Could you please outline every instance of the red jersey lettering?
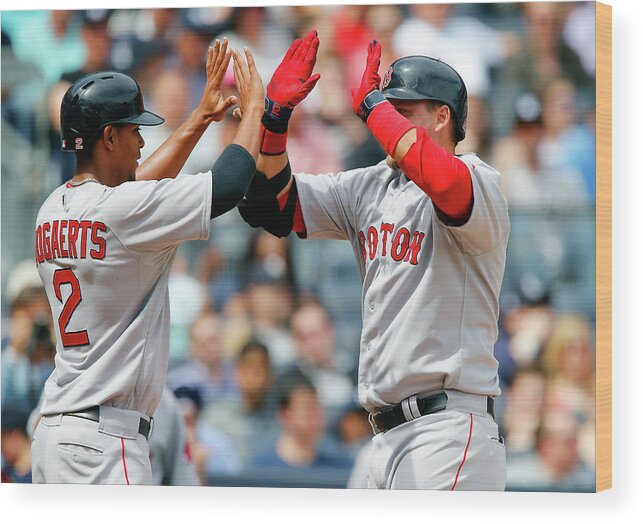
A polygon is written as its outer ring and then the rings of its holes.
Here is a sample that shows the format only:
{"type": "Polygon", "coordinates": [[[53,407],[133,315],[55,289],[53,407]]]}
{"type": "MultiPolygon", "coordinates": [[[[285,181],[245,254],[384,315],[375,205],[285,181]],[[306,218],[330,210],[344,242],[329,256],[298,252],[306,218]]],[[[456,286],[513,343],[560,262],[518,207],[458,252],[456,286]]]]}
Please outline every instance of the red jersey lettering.
{"type": "Polygon", "coordinates": [[[80,258],[86,258],[87,240],[87,233],[91,226],[91,221],[84,220],[80,221],[81,239],[81,247],[80,258]]]}
{"type": "Polygon", "coordinates": [[[61,255],[64,259],[69,257],[69,251],[65,247],[65,243],[67,239],[66,234],[63,232],[67,229],[68,225],[68,220],[60,220],[60,226],[59,231],[60,239],[59,243],[61,255]]]}
{"type": "Polygon", "coordinates": [[[399,229],[393,241],[391,252],[392,258],[396,261],[400,261],[404,259],[406,255],[408,249],[410,238],[410,234],[409,230],[403,227],[404,228],[399,229]]]}
{"type": "Polygon", "coordinates": [[[417,265],[419,257],[426,233],[418,231],[410,232],[408,228],[402,227],[395,231],[395,225],[390,223],[382,222],[378,231],[374,226],[370,226],[365,233],[364,231],[358,231],[358,236],[361,252],[365,264],[367,259],[374,260],[377,253],[378,245],[380,242],[382,246],[380,253],[382,257],[390,256],[395,262],[407,262],[413,265],[417,265]],[[392,237],[390,249],[387,247],[388,241],[392,237]]]}
{"type": "Polygon", "coordinates": [[[49,223],[45,222],[42,226],[43,237],[44,257],[47,261],[52,258],[51,244],[50,243],[49,234],[51,227],[49,223]]]}
{"type": "Polygon", "coordinates": [[[38,226],[36,230],[35,247],[35,253],[37,265],[41,263],[45,260],[42,247],[42,226],[38,226]]]}
{"type": "Polygon", "coordinates": [[[370,261],[374,259],[377,251],[378,237],[378,233],[376,229],[371,225],[368,230],[368,239],[369,257],[370,261]]]}
{"type": "Polygon", "coordinates": [[[79,226],[78,221],[74,220],[70,220],[68,226],[68,238],[69,254],[70,258],[78,258],[76,246],[76,242],[78,238],[79,226]]]}
{"type": "Polygon", "coordinates": [[[413,238],[409,246],[409,249],[405,258],[405,261],[409,261],[413,265],[418,265],[418,255],[420,251],[422,242],[426,234],[421,232],[416,231],[413,235],[413,238]]]}
{"type": "Polygon", "coordinates": [[[61,256],[59,245],[59,222],[56,220],[54,220],[51,225],[51,244],[52,258],[60,258],[61,256]]]}
{"type": "Polygon", "coordinates": [[[394,224],[386,223],[382,222],[380,229],[382,236],[382,253],[381,251],[382,256],[386,256],[387,252],[386,246],[387,246],[388,237],[389,233],[393,233],[394,228],[394,224]]]}
{"type": "Polygon", "coordinates": [[[53,220],[37,226],[35,236],[35,256],[37,265],[47,260],[63,258],[85,258],[89,255],[92,259],[104,259],[106,255],[106,238],[101,234],[107,231],[107,226],[101,222],[69,220],[53,220]],[[80,237],[80,248],[77,246],[80,237]],[[89,243],[90,252],[87,252],[89,243]]]}
{"type": "Polygon", "coordinates": [[[358,236],[359,239],[361,252],[363,257],[364,263],[366,263],[366,255],[367,257],[366,250],[366,241],[365,234],[361,231],[359,231],[358,236]]]}
{"type": "Polygon", "coordinates": [[[91,240],[96,248],[90,251],[90,256],[94,259],[102,259],[105,257],[106,249],[106,241],[104,237],[99,236],[99,231],[107,232],[107,228],[105,224],[101,222],[94,222],[92,225],[91,236],[91,240]]]}

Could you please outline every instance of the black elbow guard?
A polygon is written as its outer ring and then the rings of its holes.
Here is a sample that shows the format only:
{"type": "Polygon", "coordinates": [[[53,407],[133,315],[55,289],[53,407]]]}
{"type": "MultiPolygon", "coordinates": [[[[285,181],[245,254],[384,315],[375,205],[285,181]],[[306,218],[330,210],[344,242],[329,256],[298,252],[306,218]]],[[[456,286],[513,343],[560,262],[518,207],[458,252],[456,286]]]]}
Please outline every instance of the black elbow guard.
{"type": "Polygon", "coordinates": [[[234,208],[243,198],[256,172],[256,164],[254,159],[246,149],[237,144],[230,144],[223,151],[212,168],[212,195],[211,218],[215,218],[234,208]]]}
{"type": "Polygon", "coordinates": [[[285,168],[272,179],[268,179],[260,172],[256,173],[243,200],[238,206],[239,212],[246,223],[253,227],[262,227],[276,237],[286,237],[292,229],[297,192],[295,183],[290,187],[287,203],[283,210],[280,209],[277,197],[287,185],[291,177],[290,165],[288,163],[285,168]]]}

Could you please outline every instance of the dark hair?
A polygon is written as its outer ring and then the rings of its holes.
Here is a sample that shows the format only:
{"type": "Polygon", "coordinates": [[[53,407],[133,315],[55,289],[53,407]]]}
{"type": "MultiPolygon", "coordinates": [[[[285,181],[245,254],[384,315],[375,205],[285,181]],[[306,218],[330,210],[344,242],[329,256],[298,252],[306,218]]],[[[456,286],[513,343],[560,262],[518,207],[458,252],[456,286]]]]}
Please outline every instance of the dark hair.
{"type": "Polygon", "coordinates": [[[237,363],[243,360],[245,356],[251,353],[256,352],[262,353],[264,355],[270,360],[269,352],[267,346],[255,339],[253,339],[246,343],[242,348],[239,353],[237,357],[237,363]]]}
{"type": "Polygon", "coordinates": [[[26,403],[18,403],[18,405],[8,405],[7,403],[3,403],[1,417],[1,431],[6,432],[18,430],[26,434],[26,430],[30,413],[30,411],[26,403]]]}
{"type": "Polygon", "coordinates": [[[317,391],[310,379],[297,369],[293,369],[284,373],[277,382],[277,401],[279,409],[283,409],[288,407],[292,398],[293,393],[299,389],[305,389],[317,394],[317,391]]]}
{"type": "Polygon", "coordinates": [[[21,290],[14,299],[10,306],[11,312],[13,312],[27,307],[35,300],[41,298],[46,299],[46,293],[44,287],[37,285],[31,285],[21,290]]]}
{"type": "Polygon", "coordinates": [[[181,400],[185,399],[191,402],[195,407],[197,412],[200,412],[204,404],[203,399],[201,393],[197,388],[189,386],[181,386],[174,390],[173,392],[177,400],[181,400]]]}

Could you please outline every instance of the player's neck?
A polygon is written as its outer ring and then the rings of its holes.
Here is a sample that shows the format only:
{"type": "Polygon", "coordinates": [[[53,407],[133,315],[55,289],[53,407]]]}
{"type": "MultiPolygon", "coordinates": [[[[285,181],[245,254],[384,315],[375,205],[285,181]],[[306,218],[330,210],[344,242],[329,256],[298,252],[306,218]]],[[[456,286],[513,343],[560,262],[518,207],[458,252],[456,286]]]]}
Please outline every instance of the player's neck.
{"type": "Polygon", "coordinates": [[[95,180],[103,183],[97,175],[97,171],[93,161],[90,161],[86,159],[82,159],[77,156],[77,162],[76,171],[74,176],[70,182],[73,185],[82,183],[88,180],[95,180]]]}
{"type": "Polygon", "coordinates": [[[123,182],[122,177],[118,171],[108,164],[101,162],[97,159],[92,159],[91,161],[79,162],[76,169],[76,173],[71,182],[73,184],[81,183],[89,179],[95,180],[104,185],[114,187],[123,182]]]}
{"type": "Polygon", "coordinates": [[[449,137],[445,135],[440,134],[433,137],[434,141],[441,147],[451,154],[455,155],[456,146],[449,137]]]}

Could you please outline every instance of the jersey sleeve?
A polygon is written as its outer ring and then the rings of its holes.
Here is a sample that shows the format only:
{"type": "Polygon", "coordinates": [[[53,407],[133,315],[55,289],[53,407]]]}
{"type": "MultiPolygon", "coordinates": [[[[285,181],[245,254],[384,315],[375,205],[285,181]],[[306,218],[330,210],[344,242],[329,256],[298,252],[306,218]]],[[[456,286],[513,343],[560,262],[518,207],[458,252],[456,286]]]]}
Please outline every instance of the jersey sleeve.
{"type": "Polygon", "coordinates": [[[156,181],[144,181],[128,182],[111,189],[99,203],[99,212],[123,245],[130,249],[147,250],[161,249],[186,240],[207,239],[209,235],[212,192],[212,173],[201,173],[194,175],[181,175],[174,179],[169,178],[156,181]]]}
{"type": "Polygon", "coordinates": [[[365,174],[363,168],[334,174],[323,174],[315,175],[298,173],[294,175],[301,212],[305,226],[307,238],[317,238],[341,240],[350,240],[355,234],[357,220],[356,215],[361,197],[365,174]]]}
{"type": "Polygon", "coordinates": [[[468,220],[463,225],[451,225],[436,213],[437,219],[441,225],[449,230],[459,243],[465,253],[475,256],[491,251],[500,245],[506,243],[509,233],[509,221],[507,201],[501,191],[501,177],[499,173],[482,162],[479,163],[466,158],[462,158],[470,170],[473,192],[473,206],[468,220]]]}

